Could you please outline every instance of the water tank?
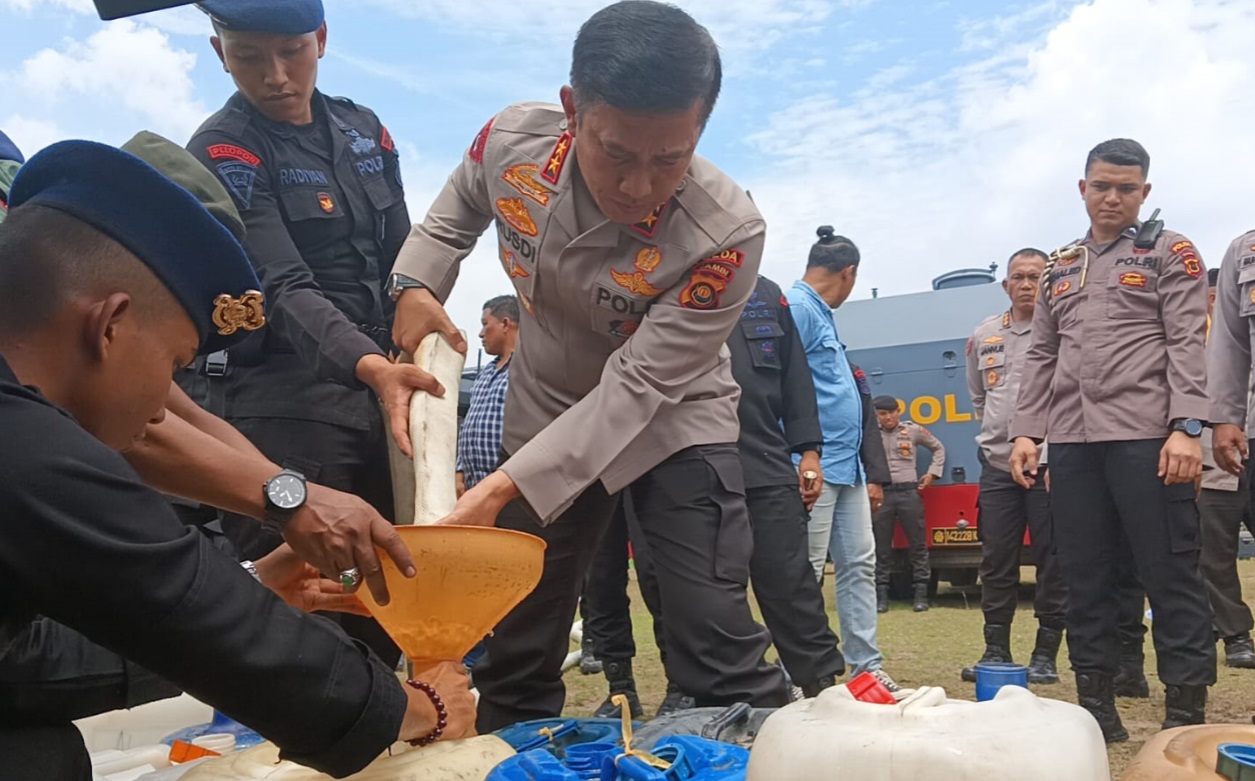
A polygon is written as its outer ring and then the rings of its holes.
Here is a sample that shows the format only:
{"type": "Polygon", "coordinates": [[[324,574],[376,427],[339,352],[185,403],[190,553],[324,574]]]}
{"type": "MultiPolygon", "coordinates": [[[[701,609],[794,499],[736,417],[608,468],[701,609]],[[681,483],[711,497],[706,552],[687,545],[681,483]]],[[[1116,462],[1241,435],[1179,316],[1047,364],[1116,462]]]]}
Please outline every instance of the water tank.
{"type": "Polygon", "coordinates": [[[988,269],[961,269],[945,273],[933,279],[932,284],[933,290],[939,290],[988,284],[994,282],[997,264],[991,264],[988,269]]]}
{"type": "Polygon", "coordinates": [[[799,701],[780,709],[766,720],[751,750],[747,781],[812,781],[816,779],[856,779],[863,781],[985,781],[992,779],[1027,781],[1110,781],[1107,750],[1097,723],[1088,712],[1074,704],[1039,698],[1028,690],[1014,686],[1002,688],[991,701],[977,703],[947,699],[943,689],[933,686],[899,694],[897,705],[858,702],[843,685],[824,690],[816,698],[799,701]]]}

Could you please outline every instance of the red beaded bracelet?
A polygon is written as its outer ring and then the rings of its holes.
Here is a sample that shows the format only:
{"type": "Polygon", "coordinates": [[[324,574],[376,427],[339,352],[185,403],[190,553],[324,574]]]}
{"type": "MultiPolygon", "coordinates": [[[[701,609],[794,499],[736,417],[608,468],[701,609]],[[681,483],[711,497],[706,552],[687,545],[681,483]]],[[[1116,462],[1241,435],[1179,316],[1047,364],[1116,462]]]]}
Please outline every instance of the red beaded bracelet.
{"type": "Polygon", "coordinates": [[[432,686],[424,682],[411,679],[407,681],[408,685],[422,691],[431,701],[437,713],[437,726],[425,736],[408,742],[413,746],[422,747],[437,741],[442,736],[447,725],[448,713],[441,697],[432,686]]]}

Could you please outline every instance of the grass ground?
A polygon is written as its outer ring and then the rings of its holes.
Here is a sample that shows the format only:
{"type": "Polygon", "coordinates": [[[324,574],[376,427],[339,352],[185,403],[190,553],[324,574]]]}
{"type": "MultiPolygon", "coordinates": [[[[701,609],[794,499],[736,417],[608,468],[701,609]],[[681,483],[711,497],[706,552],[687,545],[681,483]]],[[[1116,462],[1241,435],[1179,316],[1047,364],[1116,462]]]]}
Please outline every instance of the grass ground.
{"type": "MultiPolygon", "coordinates": [[[[908,603],[894,603],[888,613],[880,616],[879,644],[886,658],[885,670],[905,688],[927,685],[942,685],[950,698],[975,700],[974,684],[960,681],[959,669],[975,661],[983,650],[979,586],[957,589],[943,585],[928,612],[915,614],[908,603]]],[[[1148,635],[1146,668],[1152,691],[1150,700],[1119,700],[1120,714],[1132,738],[1129,742],[1110,747],[1109,754],[1113,778],[1117,778],[1148,738],[1156,732],[1163,717],[1163,690],[1155,673],[1155,654],[1148,635]]],[[[1210,691],[1208,722],[1232,722],[1250,724],[1255,708],[1255,670],[1234,670],[1223,665],[1223,649],[1218,645],[1218,682],[1210,691]]],[[[665,680],[652,639],[652,621],[637,593],[634,578],[631,584],[632,614],[638,653],[634,666],[639,693],[647,715],[652,714],[665,695],[665,680]]],[[[600,675],[583,677],[576,668],[566,673],[568,715],[589,716],[606,695],[605,678],[600,675]]],[[[1026,662],[1034,641],[1036,625],[1032,615],[1032,585],[1024,586],[1013,629],[1013,651],[1018,661],[1026,662]]],[[[1061,652],[1061,681],[1058,685],[1032,687],[1038,695],[1075,703],[1075,687],[1066,663],[1066,654],[1061,652]]],[[[1238,565],[1245,595],[1255,594],[1255,561],[1241,561],[1238,565]]],[[[828,611],[834,628],[838,625],[833,609],[832,575],[825,582],[828,611]]],[[[1031,584],[1032,569],[1023,570],[1023,579],[1031,584]]]]}

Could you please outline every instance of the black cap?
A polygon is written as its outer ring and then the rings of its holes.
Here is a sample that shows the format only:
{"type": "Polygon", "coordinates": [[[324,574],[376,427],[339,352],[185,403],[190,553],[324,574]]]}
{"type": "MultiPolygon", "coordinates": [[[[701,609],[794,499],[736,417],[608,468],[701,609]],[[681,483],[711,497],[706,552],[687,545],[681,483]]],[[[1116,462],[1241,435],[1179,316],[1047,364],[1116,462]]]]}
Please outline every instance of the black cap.
{"type": "Polygon", "coordinates": [[[873,406],[875,410],[894,411],[899,411],[899,404],[895,397],[887,395],[881,395],[873,398],[873,406]]]}

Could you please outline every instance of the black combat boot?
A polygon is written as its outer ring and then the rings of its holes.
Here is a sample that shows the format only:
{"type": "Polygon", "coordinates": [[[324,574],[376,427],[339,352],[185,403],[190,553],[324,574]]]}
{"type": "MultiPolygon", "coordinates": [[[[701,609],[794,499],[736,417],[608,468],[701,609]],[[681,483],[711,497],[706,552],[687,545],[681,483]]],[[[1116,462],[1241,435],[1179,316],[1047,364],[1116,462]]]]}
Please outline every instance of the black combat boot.
{"type": "Polygon", "coordinates": [[[609,694],[606,699],[593,715],[598,718],[618,718],[622,709],[612,701],[615,694],[623,694],[628,698],[630,715],[634,719],[643,718],[643,709],[639,700],[632,671],[632,661],[628,660],[603,660],[603,670],[609,685],[609,694]]]}
{"type": "Polygon", "coordinates": [[[1060,682],[1056,665],[1056,660],[1063,634],[1061,630],[1051,629],[1043,626],[1038,629],[1036,640],[1036,646],[1031,656],[1027,674],[1028,682],[1036,684],[1052,684],[1060,682]]]}
{"type": "Polygon", "coordinates": [[[603,663],[595,657],[591,638],[585,635],[581,642],[581,656],[579,666],[580,672],[585,675],[590,675],[603,672],[603,663]]]}
{"type": "Polygon", "coordinates": [[[1113,679],[1113,689],[1116,697],[1135,698],[1150,698],[1149,684],[1143,670],[1144,662],[1144,657],[1140,649],[1133,651],[1122,649],[1118,664],[1118,670],[1113,679]]]}
{"type": "Polygon", "coordinates": [[[888,612],[889,606],[889,589],[887,585],[878,585],[876,591],[876,595],[877,613],[884,613],[888,612]]]}
{"type": "MultiPolygon", "coordinates": [[[[992,624],[986,624],[983,629],[986,647],[983,656],[976,664],[988,663],[1013,663],[1010,646],[1010,625],[992,624]]],[[[961,670],[961,679],[970,682],[976,682],[975,664],[961,670]]]]}
{"type": "Polygon", "coordinates": [[[1247,669],[1255,669],[1255,645],[1249,633],[1230,637],[1224,639],[1225,661],[1228,667],[1247,669]]]}
{"type": "Polygon", "coordinates": [[[1165,719],[1161,728],[1165,730],[1178,727],[1205,723],[1205,709],[1207,698],[1207,686],[1166,685],[1165,701],[1165,719]]]}
{"type": "Polygon", "coordinates": [[[913,608],[914,612],[924,612],[929,610],[928,592],[929,588],[929,584],[925,583],[918,583],[914,585],[914,591],[913,608]]]}
{"type": "Polygon", "coordinates": [[[815,683],[803,683],[800,687],[804,698],[815,698],[822,690],[836,686],[836,677],[832,675],[821,676],[815,683]]]}
{"type": "Polygon", "coordinates": [[[695,699],[685,694],[672,683],[668,683],[667,692],[655,715],[656,718],[696,707],[695,699]]]}
{"type": "Polygon", "coordinates": [[[1127,741],[1130,736],[1121,721],[1115,705],[1115,696],[1113,690],[1112,678],[1100,673],[1077,673],[1076,678],[1079,704],[1091,714],[1098,723],[1106,743],[1115,743],[1127,741]]]}

